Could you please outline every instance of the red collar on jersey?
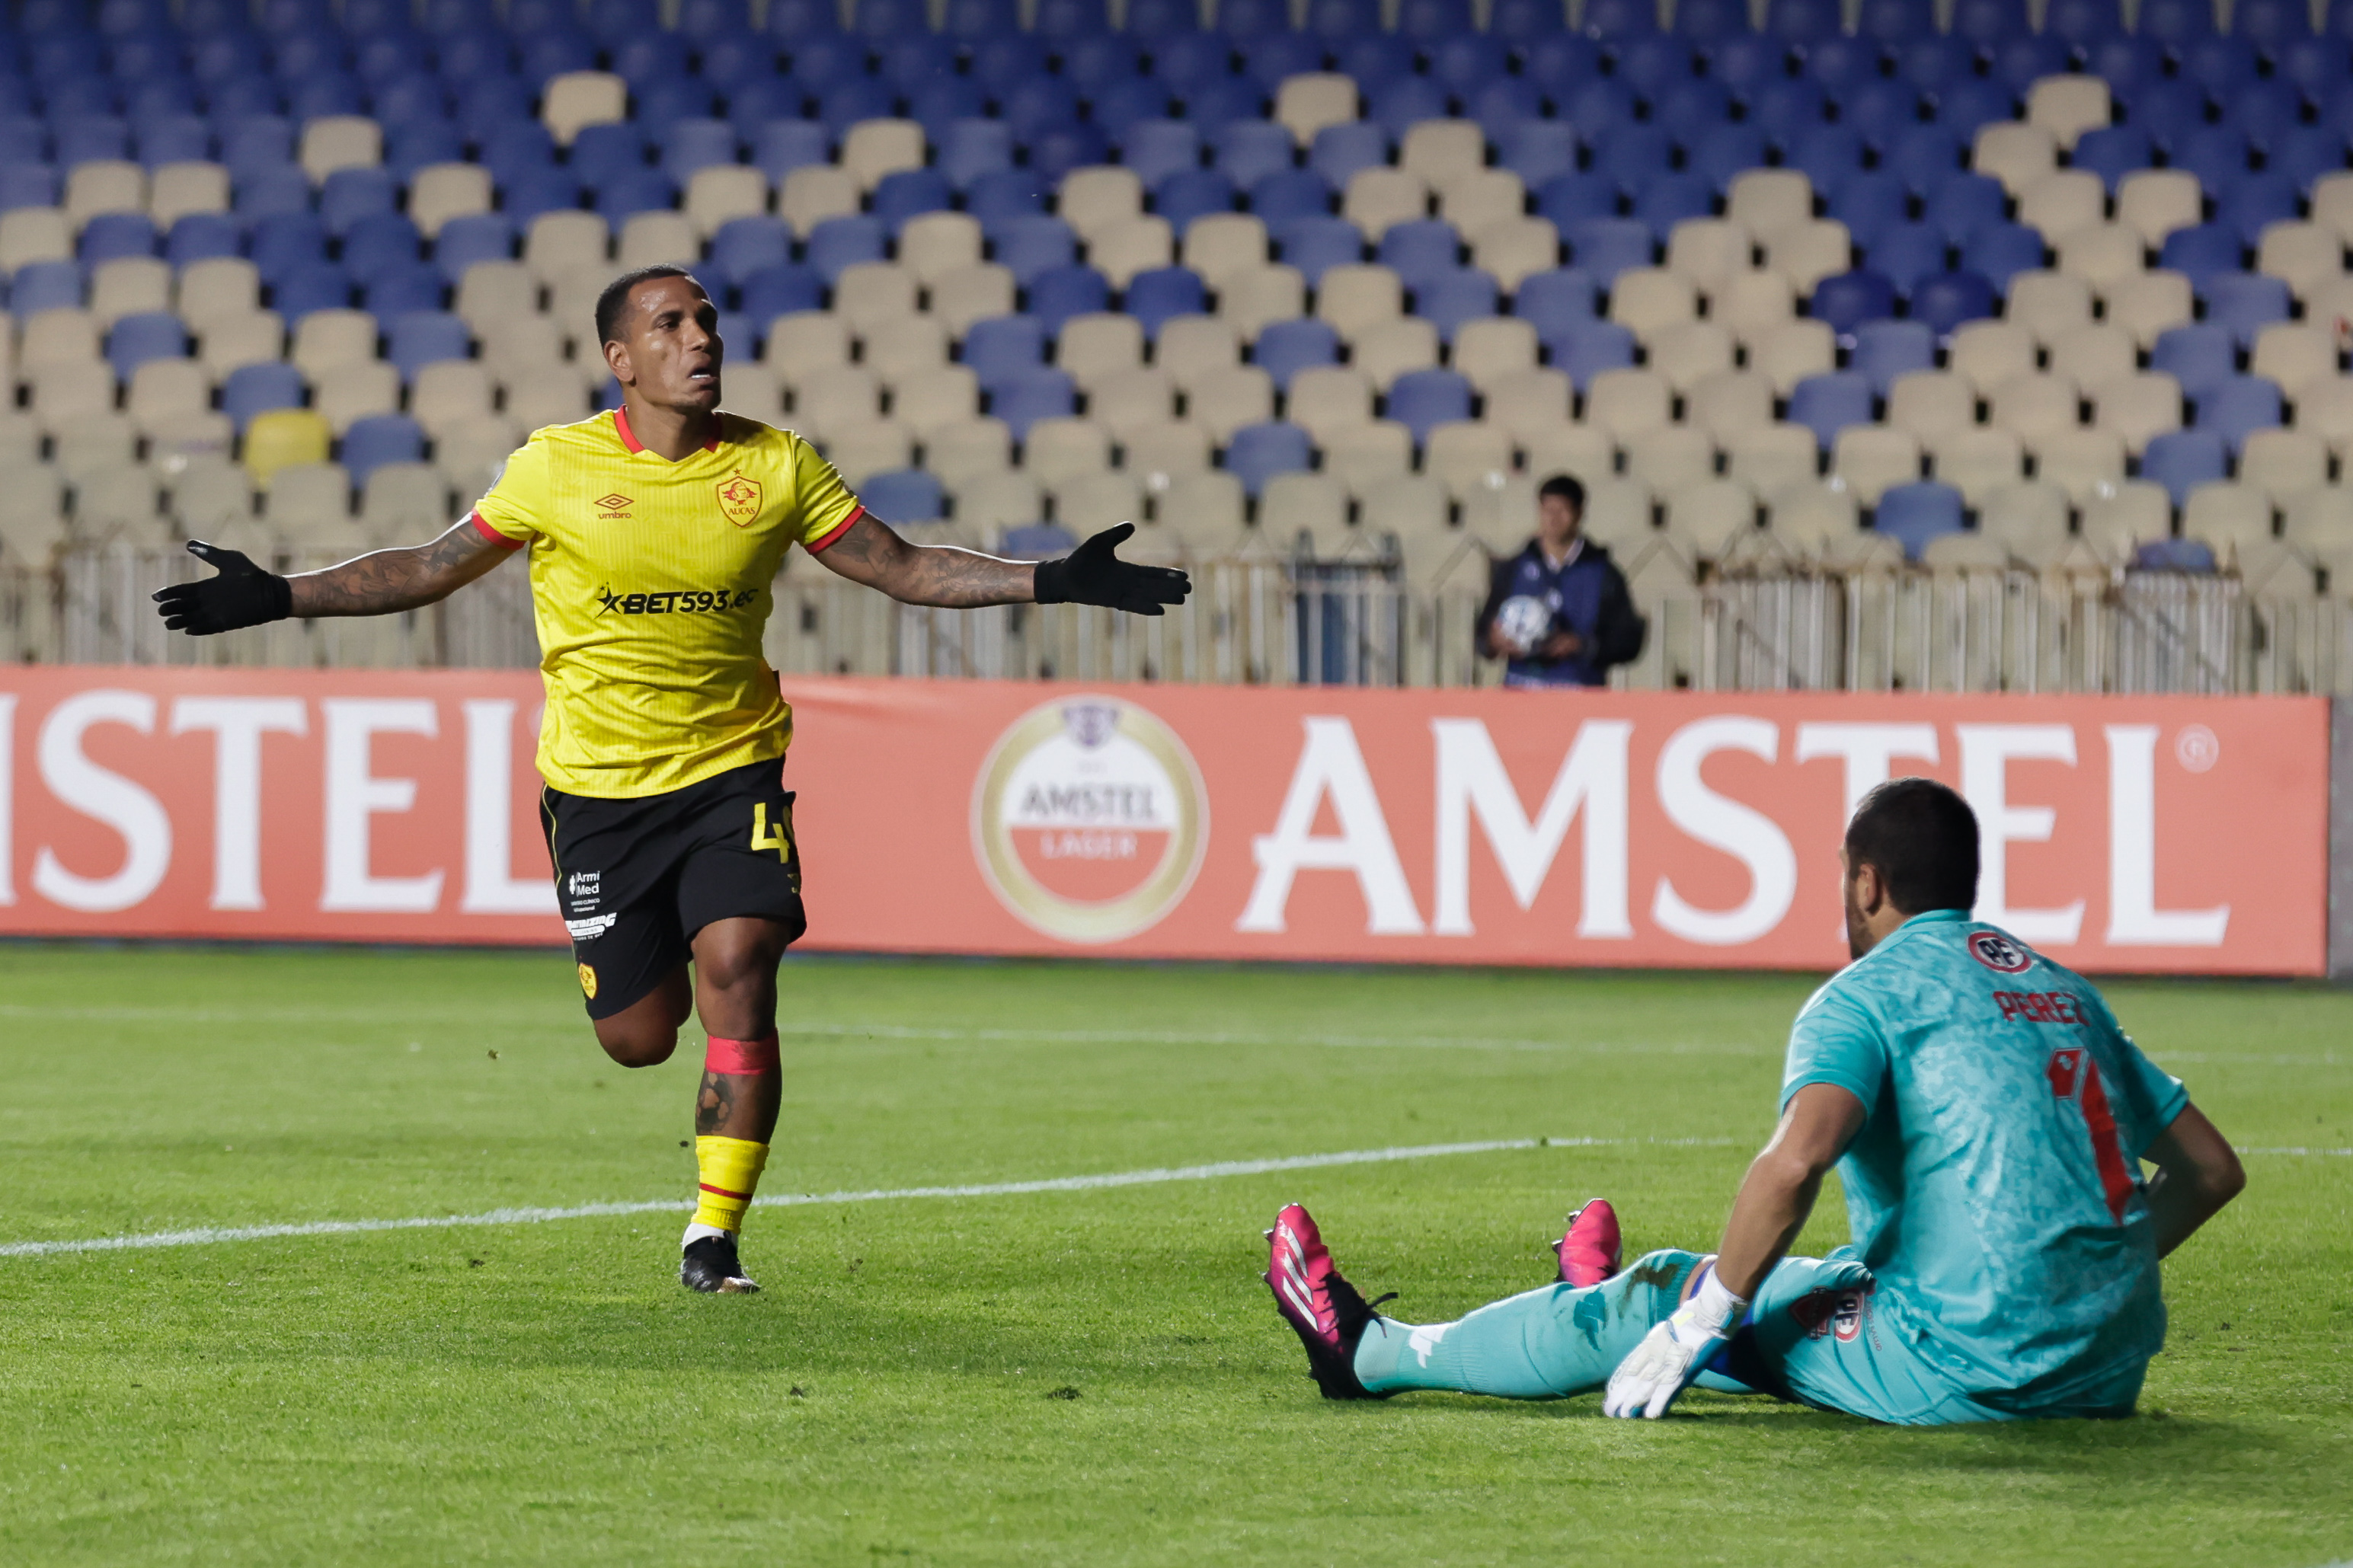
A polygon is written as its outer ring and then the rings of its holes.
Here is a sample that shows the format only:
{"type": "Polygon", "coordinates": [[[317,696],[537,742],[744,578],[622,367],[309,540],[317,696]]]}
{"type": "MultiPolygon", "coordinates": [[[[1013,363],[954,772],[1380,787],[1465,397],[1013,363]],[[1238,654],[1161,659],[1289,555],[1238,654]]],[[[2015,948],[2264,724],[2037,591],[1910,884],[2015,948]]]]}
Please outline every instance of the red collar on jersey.
{"type": "MultiPolygon", "coordinates": [[[[628,452],[635,454],[644,451],[645,447],[635,437],[627,418],[625,408],[617,407],[613,412],[617,435],[628,452]]],[[[703,444],[702,450],[714,452],[720,444],[716,434],[703,444]]]]}

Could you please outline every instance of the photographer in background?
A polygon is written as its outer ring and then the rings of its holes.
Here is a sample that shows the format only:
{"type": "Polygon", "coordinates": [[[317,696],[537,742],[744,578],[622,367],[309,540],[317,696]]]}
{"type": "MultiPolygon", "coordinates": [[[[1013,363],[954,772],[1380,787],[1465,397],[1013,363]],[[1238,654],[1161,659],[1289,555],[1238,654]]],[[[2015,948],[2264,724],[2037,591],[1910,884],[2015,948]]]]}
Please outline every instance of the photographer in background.
{"type": "Polygon", "coordinates": [[[1638,658],[1647,632],[1645,621],[1633,611],[1624,577],[1602,546],[1581,536],[1584,487],[1571,476],[1557,474],[1545,480],[1538,493],[1538,531],[1523,551],[1493,565],[1490,592],[1475,627],[1476,647],[1483,656],[1507,659],[1504,685],[1522,688],[1598,687],[1606,683],[1608,667],[1638,658]]]}

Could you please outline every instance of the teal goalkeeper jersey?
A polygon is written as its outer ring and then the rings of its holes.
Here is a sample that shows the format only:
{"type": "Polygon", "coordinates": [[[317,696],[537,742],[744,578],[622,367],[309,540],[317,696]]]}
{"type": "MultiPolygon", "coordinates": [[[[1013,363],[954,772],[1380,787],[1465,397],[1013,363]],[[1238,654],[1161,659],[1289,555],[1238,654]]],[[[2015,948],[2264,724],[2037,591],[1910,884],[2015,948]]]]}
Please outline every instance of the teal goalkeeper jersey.
{"type": "Polygon", "coordinates": [[[2188,1103],[2181,1083],[2147,1062],[2088,982],[1959,910],[1916,915],[1818,991],[1795,1020],[1788,1053],[1782,1102],[1809,1083],[1832,1083],[1853,1092],[1866,1109],[1865,1123],[1840,1163],[1855,1247],[1876,1279],[1875,1313],[1966,1389],[2042,1400],[2095,1384],[2161,1349],[2165,1325],[2152,1220],[2138,1186],[2139,1156],[2188,1103]]]}

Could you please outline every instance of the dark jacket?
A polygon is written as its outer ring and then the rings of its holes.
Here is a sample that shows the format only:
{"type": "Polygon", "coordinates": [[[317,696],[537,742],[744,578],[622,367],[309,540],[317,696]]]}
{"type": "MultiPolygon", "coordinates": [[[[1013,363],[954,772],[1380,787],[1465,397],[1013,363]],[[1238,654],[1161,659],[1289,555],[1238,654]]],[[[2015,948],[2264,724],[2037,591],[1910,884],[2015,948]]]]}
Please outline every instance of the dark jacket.
{"type": "Polygon", "coordinates": [[[1506,684],[1527,686],[1602,686],[1609,667],[1640,658],[1648,626],[1633,608],[1624,577],[1600,543],[1583,538],[1569,562],[1556,572],[1547,564],[1538,542],[1533,539],[1519,553],[1493,563],[1490,591],[1473,631],[1478,652],[1485,654],[1487,633],[1505,600],[1521,595],[1542,599],[1554,609],[1550,631],[1573,630],[1583,644],[1578,653],[1561,660],[1512,658],[1506,667],[1506,684]]]}

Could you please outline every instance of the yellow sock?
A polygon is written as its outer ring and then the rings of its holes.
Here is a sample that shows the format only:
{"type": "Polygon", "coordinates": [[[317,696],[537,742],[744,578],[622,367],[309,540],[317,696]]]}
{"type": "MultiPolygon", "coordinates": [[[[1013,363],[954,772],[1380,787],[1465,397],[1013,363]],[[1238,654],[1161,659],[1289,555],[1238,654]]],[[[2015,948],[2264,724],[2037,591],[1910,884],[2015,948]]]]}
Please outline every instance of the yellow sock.
{"type": "Polygon", "coordinates": [[[699,1203],[692,1222],[733,1233],[741,1231],[743,1216],[754,1194],[768,1153],[768,1144],[721,1136],[699,1136],[695,1142],[699,1178],[699,1203]]]}

